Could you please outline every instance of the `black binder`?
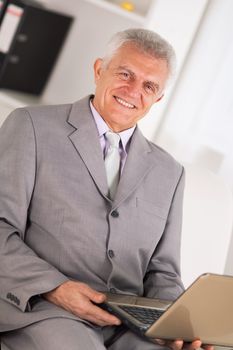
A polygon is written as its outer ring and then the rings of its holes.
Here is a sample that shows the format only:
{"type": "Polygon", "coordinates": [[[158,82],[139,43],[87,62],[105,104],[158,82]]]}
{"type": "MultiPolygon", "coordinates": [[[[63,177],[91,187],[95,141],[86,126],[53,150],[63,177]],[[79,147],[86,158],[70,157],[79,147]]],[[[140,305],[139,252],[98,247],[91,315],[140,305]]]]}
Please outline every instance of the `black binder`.
{"type": "Polygon", "coordinates": [[[1,1],[1,14],[0,38],[2,29],[6,31],[7,21],[12,24],[14,21],[15,31],[12,38],[8,38],[8,42],[6,44],[6,36],[2,37],[2,53],[0,41],[0,88],[11,89],[32,94],[39,95],[42,91],[47,81],[72,22],[72,17],[55,12],[44,8],[32,1],[20,0],[8,0],[7,4],[1,1]]]}

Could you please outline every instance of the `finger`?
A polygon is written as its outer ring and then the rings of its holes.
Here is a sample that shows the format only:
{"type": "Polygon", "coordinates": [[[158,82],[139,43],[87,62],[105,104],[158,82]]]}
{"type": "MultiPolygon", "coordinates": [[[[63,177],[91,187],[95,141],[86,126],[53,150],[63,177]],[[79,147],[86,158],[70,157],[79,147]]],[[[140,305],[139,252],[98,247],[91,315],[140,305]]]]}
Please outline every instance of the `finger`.
{"type": "Polygon", "coordinates": [[[82,313],[82,318],[86,318],[84,319],[93,321],[99,325],[100,323],[106,325],[117,325],[121,324],[121,322],[118,318],[104,310],[95,305],[90,302],[89,301],[85,308],[83,315],[82,313]]]}
{"type": "Polygon", "coordinates": [[[157,343],[157,344],[162,346],[166,344],[166,341],[162,339],[153,339],[153,342],[157,343]]]}
{"type": "Polygon", "coordinates": [[[98,304],[103,303],[106,299],[106,295],[102,293],[98,292],[95,292],[95,293],[92,298],[89,299],[98,304]]]}
{"type": "Polygon", "coordinates": [[[121,323],[121,321],[115,316],[100,308],[96,306],[96,307],[93,308],[94,314],[96,318],[100,321],[104,322],[109,325],[120,325],[121,323]]]}
{"type": "Polygon", "coordinates": [[[183,348],[183,344],[184,344],[182,340],[177,340],[173,341],[161,339],[156,338],[152,340],[157,344],[161,346],[162,346],[166,345],[164,346],[168,347],[173,350],[181,350],[183,348]]]}
{"type": "Polygon", "coordinates": [[[90,316],[89,315],[86,319],[85,317],[85,320],[94,324],[102,327],[108,326],[112,326],[114,325],[115,327],[115,324],[109,323],[98,319],[98,318],[90,316]]]}
{"type": "Polygon", "coordinates": [[[170,349],[175,350],[180,350],[182,349],[184,344],[183,340],[175,340],[173,341],[168,341],[166,344],[170,349]]]}
{"type": "Polygon", "coordinates": [[[117,326],[121,324],[121,321],[114,316],[109,315],[111,316],[98,315],[88,314],[86,318],[86,320],[90,321],[98,325],[103,326],[117,326]]]}
{"type": "Polygon", "coordinates": [[[190,343],[189,342],[187,346],[185,342],[185,347],[189,350],[195,350],[200,348],[202,343],[201,341],[197,339],[190,343]]]}
{"type": "Polygon", "coordinates": [[[214,350],[214,346],[212,345],[207,344],[203,344],[201,347],[206,350],[214,350]]]}
{"type": "Polygon", "coordinates": [[[87,298],[96,303],[101,303],[105,301],[106,299],[106,295],[103,293],[97,291],[93,289],[87,285],[83,283],[79,283],[79,292],[86,296],[87,298]]]}

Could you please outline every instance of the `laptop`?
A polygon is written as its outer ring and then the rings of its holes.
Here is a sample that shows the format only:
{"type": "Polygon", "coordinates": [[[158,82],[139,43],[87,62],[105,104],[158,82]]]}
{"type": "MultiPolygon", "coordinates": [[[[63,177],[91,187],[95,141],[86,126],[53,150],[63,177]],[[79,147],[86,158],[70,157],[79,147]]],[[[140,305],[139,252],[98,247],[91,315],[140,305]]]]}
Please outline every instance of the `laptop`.
{"type": "Polygon", "coordinates": [[[199,339],[205,344],[233,347],[233,277],[229,276],[206,273],[197,278],[194,282],[176,301],[172,302],[165,300],[133,296],[129,295],[107,294],[107,301],[99,305],[104,309],[120,318],[122,323],[133,331],[142,336],[151,339],[156,338],[173,340],[176,339],[182,339],[188,342],[199,339]]]}

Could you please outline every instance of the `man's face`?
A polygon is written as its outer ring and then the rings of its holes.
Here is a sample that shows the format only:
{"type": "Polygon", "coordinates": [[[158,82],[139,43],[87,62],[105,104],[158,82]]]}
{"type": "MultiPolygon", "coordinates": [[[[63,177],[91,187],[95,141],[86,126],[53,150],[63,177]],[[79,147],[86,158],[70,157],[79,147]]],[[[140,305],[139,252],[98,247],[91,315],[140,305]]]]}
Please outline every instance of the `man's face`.
{"type": "Polygon", "coordinates": [[[96,109],[108,125],[113,131],[118,132],[129,128],[135,125],[137,121],[144,117],[154,103],[158,102],[163,96],[163,92],[168,75],[168,68],[165,60],[157,59],[140,51],[132,43],[127,43],[122,46],[113,57],[106,67],[102,67],[102,60],[98,58],[95,63],[94,68],[96,87],[95,96],[93,102],[96,109]]]}

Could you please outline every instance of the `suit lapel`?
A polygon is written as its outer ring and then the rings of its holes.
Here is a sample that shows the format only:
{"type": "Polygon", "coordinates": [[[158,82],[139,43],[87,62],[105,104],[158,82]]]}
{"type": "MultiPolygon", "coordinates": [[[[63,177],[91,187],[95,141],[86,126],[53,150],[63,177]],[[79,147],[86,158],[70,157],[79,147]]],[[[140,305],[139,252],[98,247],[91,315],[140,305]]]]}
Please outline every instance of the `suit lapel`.
{"type": "Polygon", "coordinates": [[[106,175],[103,158],[103,156],[100,144],[97,128],[90,109],[89,102],[89,98],[85,98],[73,104],[73,106],[67,122],[75,128],[73,133],[68,136],[85,164],[90,174],[98,188],[104,197],[106,197],[108,191],[106,175]]]}
{"type": "Polygon", "coordinates": [[[123,201],[138,187],[140,183],[146,175],[154,165],[150,157],[151,149],[148,143],[137,127],[132,137],[129,151],[124,169],[120,180],[115,199],[113,203],[113,207],[115,208],[123,201]]]}
{"type": "MultiPolygon", "coordinates": [[[[75,103],[74,103],[68,118],[68,123],[74,127],[74,131],[69,136],[70,139],[86,166],[90,174],[101,193],[108,201],[110,201],[107,196],[108,190],[106,175],[102,152],[99,140],[98,131],[91,112],[89,104],[89,98],[85,98],[75,103]]],[[[118,187],[115,199],[114,198],[113,207],[116,207],[129,196],[140,183],[154,165],[150,158],[151,149],[148,143],[137,127],[131,139],[131,143],[127,159],[118,187]]]]}

